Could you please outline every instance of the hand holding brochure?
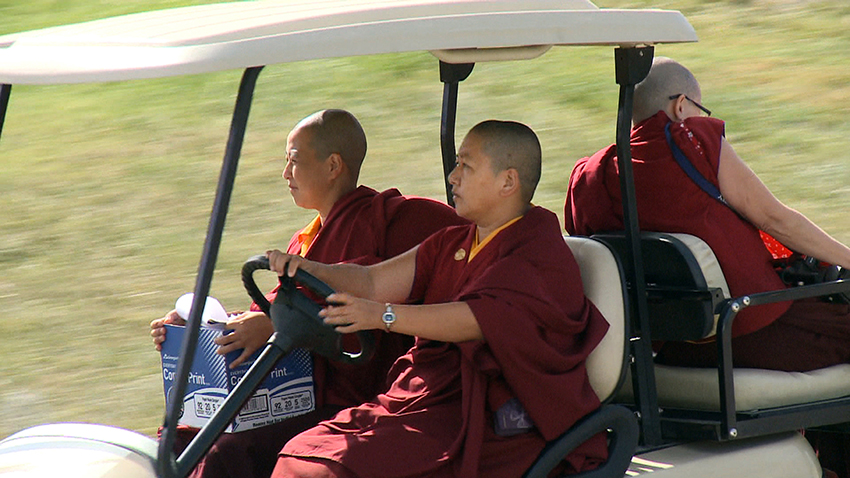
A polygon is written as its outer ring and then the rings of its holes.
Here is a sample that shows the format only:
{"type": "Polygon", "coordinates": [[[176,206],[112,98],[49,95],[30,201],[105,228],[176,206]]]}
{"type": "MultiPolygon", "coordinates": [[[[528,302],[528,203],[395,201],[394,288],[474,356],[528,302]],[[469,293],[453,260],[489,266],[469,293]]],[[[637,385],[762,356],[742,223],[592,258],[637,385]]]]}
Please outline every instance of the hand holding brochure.
{"type": "MultiPolygon", "coordinates": [[[[248,360],[231,370],[228,365],[241,354],[242,350],[232,351],[224,356],[217,354],[218,346],[213,341],[224,333],[228,317],[222,305],[215,298],[207,297],[202,318],[197,347],[188,379],[188,384],[183,400],[183,409],[178,422],[187,426],[201,427],[210,419],[232,389],[236,386],[259,355],[260,351],[255,352],[248,360]]],[[[280,360],[244,406],[233,422],[225,431],[234,432],[260,427],[315,410],[312,356],[304,349],[295,349],[280,360]]],[[[167,339],[163,342],[161,354],[164,388],[167,404],[173,399],[173,385],[186,327],[167,324],[167,339]]],[[[189,316],[194,295],[190,293],[180,297],[175,306],[178,313],[184,319],[189,316]]]]}

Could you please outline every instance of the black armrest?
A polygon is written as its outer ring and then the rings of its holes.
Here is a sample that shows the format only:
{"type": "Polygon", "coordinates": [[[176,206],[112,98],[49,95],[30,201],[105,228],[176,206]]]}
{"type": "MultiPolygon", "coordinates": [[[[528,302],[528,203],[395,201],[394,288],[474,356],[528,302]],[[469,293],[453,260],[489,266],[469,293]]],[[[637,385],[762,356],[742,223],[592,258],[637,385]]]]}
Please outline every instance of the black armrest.
{"type": "Polygon", "coordinates": [[[608,450],[609,454],[608,460],[596,469],[572,475],[571,478],[622,478],[630,463],[638,443],[639,433],[637,420],[632,411],[622,406],[608,404],[601,407],[578,422],[560,437],[547,444],[530,469],[524,474],[522,478],[546,478],[553,469],[574,449],[598,433],[608,430],[609,438],[608,450]]]}
{"type": "MultiPolygon", "coordinates": [[[[717,335],[722,337],[721,341],[720,356],[724,356],[724,343],[731,341],[732,323],[739,312],[745,308],[772,303],[797,300],[818,297],[841,293],[850,293],[850,278],[833,281],[753,294],[725,300],[718,305],[716,310],[720,316],[717,326],[717,335]]],[[[729,346],[728,354],[731,354],[731,346],[729,346]]]]}
{"type": "Polygon", "coordinates": [[[724,439],[735,438],[732,432],[735,428],[737,422],[733,376],[732,339],[732,324],[738,313],[745,308],[771,303],[817,297],[840,293],[850,293],[850,280],[845,279],[749,295],[724,301],[718,308],[720,318],[717,325],[718,349],[718,373],[721,413],[721,431],[724,439]]]}
{"type": "Polygon", "coordinates": [[[730,301],[731,303],[738,302],[743,307],[754,306],[763,304],[817,297],[841,293],[850,293],[850,279],[844,279],[833,281],[787,288],[775,291],[764,292],[742,297],[735,298],[730,301]]]}

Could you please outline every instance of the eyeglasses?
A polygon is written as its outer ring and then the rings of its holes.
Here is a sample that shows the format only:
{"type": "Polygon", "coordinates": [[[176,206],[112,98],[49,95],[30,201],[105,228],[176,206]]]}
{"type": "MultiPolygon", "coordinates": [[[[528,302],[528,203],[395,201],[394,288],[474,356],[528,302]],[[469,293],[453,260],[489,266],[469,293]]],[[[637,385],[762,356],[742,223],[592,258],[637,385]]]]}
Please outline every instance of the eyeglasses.
{"type": "Polygon", "coordinates": [[[679,98],[680,96],[684,96],[686,100],[690,101],[693,104],[699,109],[704,112],[707,116],[711,116],[711,111],[699,103],[695,101],[686,95],[682,94],[675,94],[677,95],[673,95],[668,98],[669,100],[673,100],[679,98]]]}

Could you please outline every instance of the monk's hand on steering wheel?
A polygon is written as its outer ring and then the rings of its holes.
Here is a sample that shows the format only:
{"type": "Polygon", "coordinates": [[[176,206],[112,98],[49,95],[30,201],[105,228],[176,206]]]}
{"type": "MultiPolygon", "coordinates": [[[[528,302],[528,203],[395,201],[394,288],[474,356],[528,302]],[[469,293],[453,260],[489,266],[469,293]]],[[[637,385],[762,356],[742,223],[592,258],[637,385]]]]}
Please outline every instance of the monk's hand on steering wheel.
{"type": "Polygon", "coordinates": [[[384,308],[380,303],[358,298],[346,293],[334,293],[327,298],[328,305],[319,313],[325,324],[334,326],[335,330],[340,333],[351,333],[359,331],[380,328],[382,324],[380,318],[384,308]]]}
{"type": "Polygon", "coordinates": [[[283,276],[285,272],[290,277],[294,277],[297,270],[305,260],[301,257],[297,255],[288,254],[276,249],[272,250],[266,251],[266,255],[269,260],[269,268],[280,276],[283,276]]]}
{"type": "MultiPolygon", "coordinates": [[[[242,280],[248,294],[262,311],[272,319],[263,317],[265,325],[273,323],[278,337],[290,338],[289,346],[306,348],[330,359],[349,364],[361,364],[367,362],[374,355],[376,338],[366,327],[357,327],[352,320],[344,319],[333,325],[325,325],[321,305],[316,300],[325,300],[335,292],[331,287],[310,273],[307,269],[321,269],[320,264],[285,254],[279,251],[269,251],[267,256],[254,256],[246,261],[242,269],[242,280]],[[252,274],[259,269],[269,270],[273,259],[279,269],[289,264],[288,272],[291,278],[280,277],[281,286],[273,303],[269,301],[257,286],[252,274]],[[360,345],[360,351],[345,350],[339,332],[355,331],[355,335],[360,345]],[[298,270],[293,270],[292,265],[299,264],[298,270]],[[344,328],[338,332],[336,328],[340,325],[344,328]],[[310,290],[312,294],[305,294],[305,290],[310,290]],[[297,284],[303,287],[292,287],[297,284]]],[[[231,320],[232,327],[242,338],[243,343],[251,343],[250,338],[246,336],[247,328],[241,328],[231,320]]],[[[332,304],[339,301],[340,297],[333,297],[328,302],[332,304]]],[[[271,333],[267,333],[264,339],[268,339],[271,333]]]]}

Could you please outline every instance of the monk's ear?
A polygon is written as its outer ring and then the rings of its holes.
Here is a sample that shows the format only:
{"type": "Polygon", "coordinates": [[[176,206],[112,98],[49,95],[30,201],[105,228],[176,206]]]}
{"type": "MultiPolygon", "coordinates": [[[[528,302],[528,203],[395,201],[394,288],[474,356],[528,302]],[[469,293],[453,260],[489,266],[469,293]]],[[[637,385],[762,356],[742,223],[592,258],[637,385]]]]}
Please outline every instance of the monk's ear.
{"type": "Polygon", "coordinates": [[[672,100],[672,104],[668,113],[672,121],[682,121],[686,119],[685,110],[685,103],[687,100],[685,95],[679,95],[676,99],[672,100]]]}
{"type": "Polygon", "coordinates": [[[501,173],[502,182],[500,192],[503,197],[509,196],[519,192],[520,190],[520,183],[518,171],[513,168],[508,168],[501,173]]]}
{"type": "Polygon", "coordinates": [[[345,171],[345,164],[340,154],[338,153],[331,153],[326,160],[327,171],[330,179],[334,180],[341,176],[345,171]]]}

